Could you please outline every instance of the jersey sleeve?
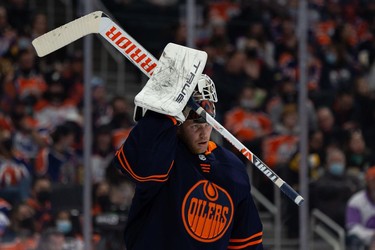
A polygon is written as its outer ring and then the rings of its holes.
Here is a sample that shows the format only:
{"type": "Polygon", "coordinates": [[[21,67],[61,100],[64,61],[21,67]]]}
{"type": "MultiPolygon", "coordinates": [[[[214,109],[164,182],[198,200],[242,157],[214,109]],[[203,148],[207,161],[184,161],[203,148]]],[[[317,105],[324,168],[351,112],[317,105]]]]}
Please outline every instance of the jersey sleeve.
{"type": "Polygon", "coordinates": [[[137,124],[132,130],[124,143],[118,150],[113,160],[113,164],[134,181],[138,183],[151,182],[165,182],[168,178],[171,170],[173,166],[175,153],[177,142],[177,131],[176,120],[167,116],[148,111],[145,116],[137,124]]]}
{"type": "Polygon", "coordinates": [[[235,213],[234,225],[228,247],[228,249],[255,250],[259,250],[263,249],[262,241],[263,231],[261,222],[259,216],[258,211],[255,205],[249,189],[249,192],[246,198],[240,202],[235,213]]]}

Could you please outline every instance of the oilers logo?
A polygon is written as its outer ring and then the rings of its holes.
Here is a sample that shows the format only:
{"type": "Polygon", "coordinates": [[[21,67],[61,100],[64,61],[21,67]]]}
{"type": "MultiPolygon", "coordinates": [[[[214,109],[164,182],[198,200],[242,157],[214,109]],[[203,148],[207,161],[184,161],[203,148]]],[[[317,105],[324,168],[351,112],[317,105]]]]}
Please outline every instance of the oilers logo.
{"type": "Polygon", "coordinates": [[[219,239],[224,235],[232,221],[234,210],[233,202],[226,190],[206,180],[202,180],[195,184],[187,193],[184,198],[182,206],[182,217],[185,228],[191,237],[201,242],[213,242],[219,239]]]}

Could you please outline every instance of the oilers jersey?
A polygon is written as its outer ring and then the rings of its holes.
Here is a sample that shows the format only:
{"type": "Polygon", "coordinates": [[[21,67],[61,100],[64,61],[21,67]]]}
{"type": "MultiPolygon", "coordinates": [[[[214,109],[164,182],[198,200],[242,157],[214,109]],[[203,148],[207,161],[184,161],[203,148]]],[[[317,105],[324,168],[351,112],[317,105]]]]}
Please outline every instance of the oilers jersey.
{"type": "Polygon", "coordinates": [[[136,183],[136,189],[125,232],[126,246],[128,250],[172,250],[213,249],[217,250],[232,249],[262,249],[262,226],[257,209],[250,193],[250,185],[245,166],[233,153],[211,141],[205,154],[192,154],[178,137],[176,121],[172,118],[163,115],[148,111],[145,117],[141,119],[133,129],[125,142],[116,153],[112,163],[136,183]]]}

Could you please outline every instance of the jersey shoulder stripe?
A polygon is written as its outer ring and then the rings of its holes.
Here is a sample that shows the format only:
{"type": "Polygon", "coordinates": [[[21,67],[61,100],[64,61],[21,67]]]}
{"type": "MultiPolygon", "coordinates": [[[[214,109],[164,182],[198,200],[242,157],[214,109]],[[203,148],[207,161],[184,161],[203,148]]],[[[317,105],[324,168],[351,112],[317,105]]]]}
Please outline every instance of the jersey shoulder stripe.
{"type": "Polygon", "coordinates": [[[123,170],[124,170],[135,180],[141,182],[151,181],[160,182],[164,182],[168,180],[170,172],[174,163],[174,161],[172,161],[172,162],[167,172],[168,173],[158,175],[142,176],[137,175],[133,170],[127,160],[123,150],[123,146],[116,152],[116,156],[123,170]]]}
{"type": "Polygon", "coordinates": [[[262,242],[262,238],[263,232],[259,232],[255,234],[254,234],[247,238],[231,239],[229,240],[229,244],[228,249],[244,249],[247,247],[259,244],[262,242]]]}

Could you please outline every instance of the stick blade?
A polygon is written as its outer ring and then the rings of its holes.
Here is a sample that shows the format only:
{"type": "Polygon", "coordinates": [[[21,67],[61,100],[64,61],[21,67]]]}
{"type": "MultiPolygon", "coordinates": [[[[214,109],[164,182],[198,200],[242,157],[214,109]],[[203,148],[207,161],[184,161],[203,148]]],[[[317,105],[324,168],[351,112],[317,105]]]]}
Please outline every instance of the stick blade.
{"type": "Polygon", "coordinates": [[[100,21],[103,13],[100,11],[95,11],[79,18],[59,27],[40,36],[32,41],[32,43],[39,57],[42,57],[51,53],[81,38],[82,37],[92,33],[98,33],[99,31],[100,21]]]}

